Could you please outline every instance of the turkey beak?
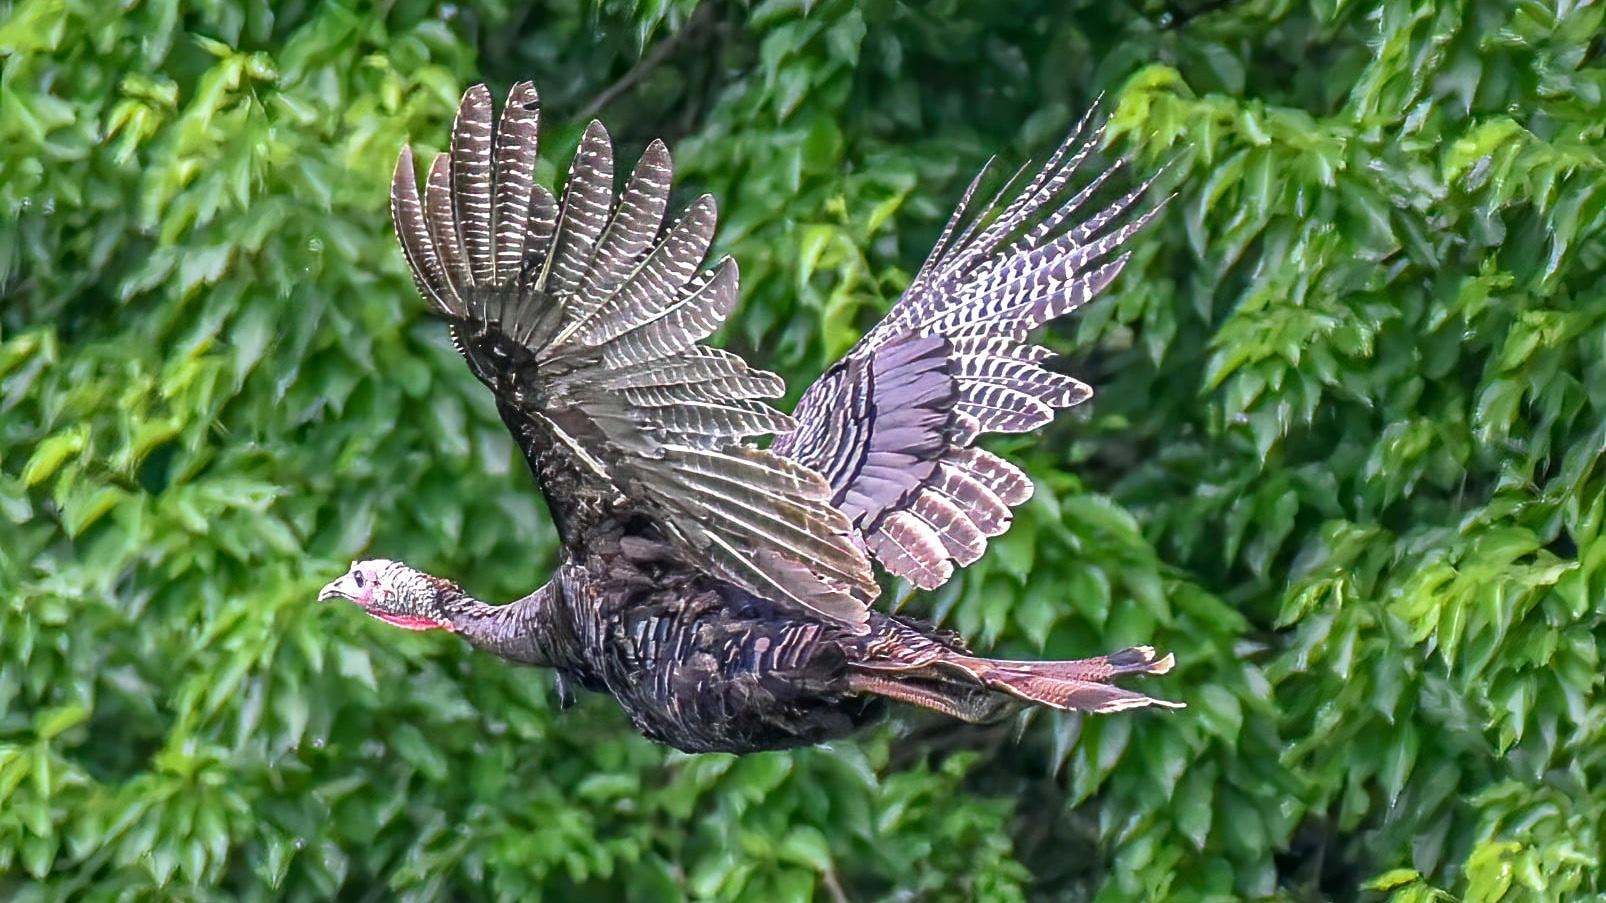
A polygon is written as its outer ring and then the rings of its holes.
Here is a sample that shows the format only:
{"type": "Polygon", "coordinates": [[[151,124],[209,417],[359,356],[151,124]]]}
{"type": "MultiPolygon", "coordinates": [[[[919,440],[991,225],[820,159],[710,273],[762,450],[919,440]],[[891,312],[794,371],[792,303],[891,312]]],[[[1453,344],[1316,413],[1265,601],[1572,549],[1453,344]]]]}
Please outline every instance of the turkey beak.
{"type": "Polygon", "coordinates": [[[347,587],[348,577],[344,576],[323,586],[317,597],[319,602],[325,602],[336,599],[353,600],[353,596],[347,587]]]}

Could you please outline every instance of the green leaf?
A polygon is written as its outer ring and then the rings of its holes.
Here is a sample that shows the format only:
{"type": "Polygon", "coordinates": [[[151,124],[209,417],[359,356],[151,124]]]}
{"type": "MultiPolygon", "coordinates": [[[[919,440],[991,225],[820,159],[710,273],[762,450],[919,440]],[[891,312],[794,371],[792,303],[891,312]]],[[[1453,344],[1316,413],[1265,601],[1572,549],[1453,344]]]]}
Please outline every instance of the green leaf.
{"type": "Polygon", "coordinates": [[[41,711],[35,717],[34,733],[42,740],[49,740],[88,720],[90,713],[86,706],[74,704],[41,711]]]}
{"type": "Polygon", "coordinates": [[[47,479],[55,473],[63,463],[84,450],[89,436],[87,427],[80,425],[64,432],[53,435],[40,442],[27,461],[22,472],[23,485],[31,487],[47,479]]]}
{"type": "Polygon", "coordinates": [[[777,849],[778,855],[784,860],[808,867],[819,873],[829,873],[833,866],[833,859],[829,845],[824,834],[817,828],[807,825],[802,825],[795,828],[788,833],[777,849]]]}
{"type": "Polygon", "coordinates": [[[377,689],[378,687],[369,653],[361,647],[348,644],[341,644],[340,652],[336,659],[338,672],[343,676],[354,679],[370,689],[377,689]]]}
{"type": "Polygon", "coordinates": [[[1396,868],[1383,873],[1367,882],[1363,887],[1367,890],[1380,892],[1393,890],[1420,881],[1421,877],[1420,873],[1413,869],[1405,868],[1396,868]]]}

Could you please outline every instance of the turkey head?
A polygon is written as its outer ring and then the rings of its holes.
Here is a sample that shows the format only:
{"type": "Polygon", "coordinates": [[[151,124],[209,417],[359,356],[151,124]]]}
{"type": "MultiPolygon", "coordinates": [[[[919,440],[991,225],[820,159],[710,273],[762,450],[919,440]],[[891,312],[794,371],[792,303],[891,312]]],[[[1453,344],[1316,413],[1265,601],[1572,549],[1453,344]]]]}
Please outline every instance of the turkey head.
{"type": "Polygon", "coordinates": [[[346,574],[325,586],[319,593],[318,600],[344,599],[355,604],[368,614],[386,623],[408,630],[455,629],[447,605],[454,589],[449,582],[429,575],[396,561],[375,559],[354,562],[346,574]]]}

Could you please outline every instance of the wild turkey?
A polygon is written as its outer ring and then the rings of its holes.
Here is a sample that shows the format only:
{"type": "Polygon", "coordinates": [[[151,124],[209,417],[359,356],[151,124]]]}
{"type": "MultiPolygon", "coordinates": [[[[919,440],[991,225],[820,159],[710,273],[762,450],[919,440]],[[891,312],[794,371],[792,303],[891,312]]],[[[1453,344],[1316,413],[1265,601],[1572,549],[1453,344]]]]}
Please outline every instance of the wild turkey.
{"type": "Polygon", "coordinates": [[[1027,332],[1091,299],[1117,277],[1127,258],[1120,247],[1155,214],[1129,215],[1148,184],[1073,222],[1108,172],[1073,193],[1070,181],[1097,138],[1086,120],[1008,202],[1009,184],[975,216],[966,215],[985,170],[972,183],[929,257],[887,316],[807,390],[790,418],[763,401],[783,395],[783,381],[701,341],[719,326],[738,300],[737,267],[730,258],[700,269],[715,232],[715,201],[703,195],[664,229],[672,162],[663,142],[651,142],[615,199],[611,139],[597,121],[584,132],[559,200],[533,179],[539,115],[536,90],[528,82],[515,85],[494,131],[491,94],[480,84],[465,92],[447,151],[434,158],[421,196],[410,149],[401,150],[392,186],[393,221],[420,293],[443,319],[473,373],[490,388],[549,505],[563,548],[555,577],[525,598],[498,607],[475,600],[454,584],[393,561],[362,560],[322,590],[319,599],[343,598],[399,628],[449,630],[503,659],[558,669],[560,677],[615,697],[646,736],[688,751],[754,751],[815,743],[851,732],[891,698],[966,720],[987,720],[1015,701],[1093,713],[1174,704],[1111,685],[1116,676],[1166,673],[1174,663],[1145,645],[1084,661],[996,661],[973,655],[954,634],[871,608],[879,593],[870,561],[926,590],[939,586],[1004,530],[1034,487],[1019,469],[975,444],[982,433],[1030,431],[1092,394],[1085,384],[1041,366],[1051,352],[1027,343],[1027,332]],[[750,441],[763,433],[777,436],[766,450],[750,441]]]}

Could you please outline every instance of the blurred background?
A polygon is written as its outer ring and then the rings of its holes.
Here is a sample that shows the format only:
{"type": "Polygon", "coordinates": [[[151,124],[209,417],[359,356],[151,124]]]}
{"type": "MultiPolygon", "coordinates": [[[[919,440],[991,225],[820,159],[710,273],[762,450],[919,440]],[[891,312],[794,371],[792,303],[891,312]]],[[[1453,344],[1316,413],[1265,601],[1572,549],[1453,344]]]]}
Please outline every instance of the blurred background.
{"type": "Polygon", "coordinates": [[[666,0],[489,4],[0,0],[0,897],[9,900],[1394,900],[1575,900],[1605,892],[1606,703],[1600,694],[1606,498],[1606,44],[1601,3],[1549,0],[1105,0],[1022,3],[666,0]],[[1103,161],[1129,160],[1120,187],[1169,162],[1157,192],[1177,193],[1109,294],[1046,338],[1100,394],[1040,435],[997,443],[1039,482],[1012,531],[944,591],[907,603],[1005,657],[1075,657],[1148,641],[1179,656],[1175,675],[1147,686],[1190,704],[1185,712],[966,727],[904,711],[854,740],[786,754],[684,756],[642,740],[606,697],[560,712],[547,672],[511,668],[444,635],[403,633],[313,597],[354,556],[400,557],[494,600],[517,597],[548,578],[555,536],[495,411],[416,296],[389,228],[386,182],[401,144],[440,149],[461,90],[483,79],[497,96],[528,76],[544,96],[543,181],[557,179],[587,118],[605,118],[627,164],[657,135],[674,151],[681,203],[710,190],[723,212],[717,251],[739,258],[745,298],[723,341],[801,387],[883,312],[910,278],[971,175],[995,152],[1006,169],[1046,153],[1097,98],[1110,122],[1103,161]]]}

